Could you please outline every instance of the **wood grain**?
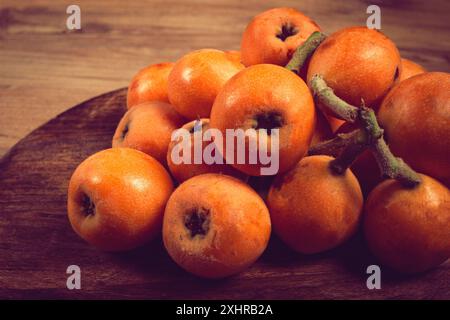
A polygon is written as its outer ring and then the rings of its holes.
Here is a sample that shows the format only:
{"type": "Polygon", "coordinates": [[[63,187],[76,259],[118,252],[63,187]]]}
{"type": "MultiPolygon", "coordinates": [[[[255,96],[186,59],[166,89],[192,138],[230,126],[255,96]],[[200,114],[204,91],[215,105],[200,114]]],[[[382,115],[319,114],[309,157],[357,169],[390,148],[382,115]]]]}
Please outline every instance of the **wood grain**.
{"type": "Polygon", "coordinates": [[[355,236],[350,242],[339,248],[326,253],[312,256],[303,256],[291,251],[273,235],[267,250],[255,265],[239,275],[223,280],[215,281],[199,279],[183,271],[172,262],[159,239],[141,248],[127,253],[115,254],[101,252],[84,243],[71,229],[66,212],[66,192],[71,173],[82,160],[92,153],[109,147],[116,124],[125,110],[125,88],[94,98],[71,109],[52,120],[29,135],[14,147],[0,162],[0,298],[62,298],[69,299],[88,298],[105,299],[109,298],[208,299],[354,299],[450,299],[450,261],[436,269],[424,274],[408,277],[400,276],[382,267],[382,290],[368,290],[366,286],[366,267],[378,262],[369,254],[361,235],[355,236]],[[67,290],[66,285],[66,268],[73,264],[81,266],[81,290],[67,290]]]}
{"type": "Polygon", "coordinates": [[[162,61],[173,61],[190,50],[207,47],[223,49],[239,49],[241,34],[251,17],[266,9],[279,6],[289,6],[297,8],[313,17],[328,34],[345,26],[366,24],[366,9],[369,4],[378,4],[382,10],[382,30],[396,42],[403,56],[413,59],[430,70],[450,71],[450,42],[448,38],[450,30],[450,2],[446,0],[421,1],[417,0],[356,0],[342,1],[320,0],[245,0],[154,0],[150,1],[90,0],[79,0],[75,2],[81,6],[82,32],[68,32],[65,27],[67,2],[50,0],[1,0],[0,8],[0,155],[4,154],[17,141],[32,130],[68,108],[93,96],[127,85],[133,74],[146,65],[162,61]]]}

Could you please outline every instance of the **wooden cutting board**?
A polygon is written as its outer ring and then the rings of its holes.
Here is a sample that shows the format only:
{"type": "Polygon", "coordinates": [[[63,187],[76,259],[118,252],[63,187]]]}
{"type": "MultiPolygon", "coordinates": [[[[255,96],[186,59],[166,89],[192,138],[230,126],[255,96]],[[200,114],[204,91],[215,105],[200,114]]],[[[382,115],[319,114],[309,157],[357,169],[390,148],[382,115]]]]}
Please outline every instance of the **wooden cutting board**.
{"type": "Polygon", "coordinates": [[[88,245],[72,231],[66,215],[66,195],[69,178],[76,167],[83,159],[97,151],[110,147],[112,135],[119,120],[125,111],[126,89],[120,89],[92,99],[70,109],[36,130],[21,141],[0,161],[0,298],[125,298],[164,298],[264,299],[308,299],[327,298],[331,299],[430,298],[450,298],[450,261],[436,269],[424,274],[405,277],[382,268],[381,290],[368,290],[366,268],[378,262],[368,252],[362,237],[358,235],[342,247],[323,254],[308,256],[298,254],[288,249],[274,235],[266,251],[256,264],[241,274],[222,280],[203,280],[184,272],[167,255],[160,239],[134,251],[123,253],[104,253],[88,245]],[[69,265],[78,265],[81,269],[81,290],[68,290],[66,286],[67,275],[66,270],[69,265]]]}

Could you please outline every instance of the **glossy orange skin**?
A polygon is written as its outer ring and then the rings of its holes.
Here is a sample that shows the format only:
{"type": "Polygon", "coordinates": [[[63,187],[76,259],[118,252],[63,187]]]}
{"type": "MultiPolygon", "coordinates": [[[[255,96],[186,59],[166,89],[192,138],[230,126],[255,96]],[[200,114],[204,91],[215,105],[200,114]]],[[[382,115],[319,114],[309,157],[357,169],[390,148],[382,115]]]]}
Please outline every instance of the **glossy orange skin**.
{"type": "Polygon", "coordinates": [[[157,159],[160,163],[165,164],[167,151],[171,138],[172,132],[180,127],[185,121],[173,108],[170,104],[157,101],[153,101],[138,105],[127,111],[120,121],[116,129],[112,142],[112,147],[126,147],[136,149],[152,156],[157,159]],[[124,129],[128,131],[124,138],[124,129]]]}
{"type": "Polygon", "coordinates": [[[388,143],[393,153],[402,158],[414,169],[439,180],[450,187],[450,73],[432,72],[417,75],[402,82],[395,87],[384,100],[378,112],[378,118],[380,125],[384,128],[388,143]]]}
{"type": "MultiPolygon", "coordinates": [[[[210,126],[220,130],[224,137],[224,147],[226,143],[226,129],[241,129],[246,130],[254,127],[257,116],[270,114],[272,112],[278,112],[282,117],[283,123],[279,131],[279,172],[284,172],[296,164],[305,154],[313,136],[316,114],[312,96],[304,81],[293,73],[280,66],[264,64],[249,67],[239,73],[227,82],[217,97],[211,113],[210,126]]],[[[246,174],[256,176],[261,175],[260,168],[264,166],[259,162],[255,164],[239,164],[234,161],[233,166],[246,174]]],[[[245,155],[249,155],[249,146],[247,142],[245,155]]],[[[236,147],[234,159],[238,157],[236,147]]]]}
{"type": "Polygon", "coordinates": [[[350,27],[341,30],[331,35],[317,48],[310,61],[307,76],[308,84],[312,77],[317,74],[321,75],[338,97],[351,104],[357,106],[361,105],[362,98],[367,106],[376,109],[383,98],[394,84],[398,82],[402,67],[399,51],[392,41],[379,31],[369,29],[365,27],[350,27]]]}
{"type": "Polygon", "coordinates": [[[335,117],[330,115],[326,112],[324,112],[324,116],[325,116],[330,126],[333,133],[336,133],[339,128],[346,123],[346,121],[335,117]]]}
{"type": "Polygon", "coordinates": [[[201,277],[212,278],[222,278],[242,271],[251,265],[264,251],[270,238],[271,226],[269,212],[264,202],[253,189],[239,180],[229,176],[214,174],[206,174],[193,177],[180,185],[171,196],[166,207],[163,224],[163,236],[164,244],[169,254],[176,263],[189,272],[201,277]],[[186,226],[186,222],[190,214],[200,209],[209,211],[208,230],[205,234],[197,234],[193,236],[190,230],[186,226]]]}
{"type": "Polygon", "coordinates": [[[299,253],[310,254],[322,252],[333,248],[343,243],[355,233],[358,227],[363,206],[363,196],[357,179],[348,168],[344,175],[333,174],[328,166],[333,157],[322,156],[309,156],[304,158],[290,171],[283,175],[277,176],[269,192],[267,202],[271,215],[272,222],[275,233],[290,247],[299,253]]]}
{"type": "Polygon", "coordinates": [[[168,97],[167,88],[168,76],[173,67],[174,63],[168,62],[163,63],[154,64],[140,70],[133,78],[128,88],[127,97],[127,108],[129,109],[134,106],[142,103],[157,100],[155,101],[169,102],[168,97]]]}
{"type": "Polygon", "coordinates": [[[73,228],[78,235],[93,246],[106,251],[119,251],[132,249],[145,243],[160,234],[165,205],[173,189],[171,178],[164,168],[153,158],[137,150],[125,148],[103,150],[91,156],[82,162],[75,170],[70,180],[68,192],[68,217],[73,228]],[[91,214],[87,214],[82,201],[86,195],[95,205],[95,211],[91,214]]]}
{"type": "Polygon", "coordinates": [[[333,133],[330,125],[326,118],[320,110],[316,110],[316,122],[314,131],[310,146],[313,146],[317,144],[332,138],[333,137],[333,133]]]}
{"type": "Polygon", "coordinates": [[[400,75],[400,79],[399,80],[400,82],[418,74],[425,73],[426,71],[427,70],[420,65],[408,59],[403,58],[401,59],[402,67],[402,71],[400,75]]]}
{"type": "Polygon", "coordinates": [[[315,22],[305,15],[294,8],[276,8],[268,10],[254,17],[247,27],[243,34],[241,42],[241,50],[243,65],[248,66],[259,64],[274,64],[284,66],[288,63],[297,47],[304,43],[311,34],[316,31],[320,31],[320,27],[315,22]],[[284,41],[277,36],[283,30],[283,25],[294,27],[298,32],[294,35],[287,37],[284,41]]]}
{"type": "Polygon", "coordinates": [[[226,50],[225,53],[229,59],[236,62],[237,63],[242,64],[241,59],[241,55],[240,51],[232,50],[226,50]]]}
{"type": "Polygon", "coordinates": [[[245,67],[240,62],[236,60],[236,55],[213,49],[203,49],[189,53],[178,60],[169,75],[168,92],[169,100],[174,107],[176,111],[185,117],[189,120],[194,120],[198,118],[209,118],[212,105],[216,96],[226,81],[238,72],[245,67]]]}
{"type": "MultiPolygon", "coordinates": [[[[352,164],[350,168],[357,178],[359,182],[364,195],[367,196],[373,188],[379,184],[383,180],[382,175],[379,168],[376,160],[373,154],[370,150],[366,150],[358,156],[352,164]]],[[[337,130],[336,134],[343,133],[347,133],[355,130],[358,126],[354,124],[350,123],[345,123],[337,130]]]]}
{"type": "Polygon", "coordinates": [[[412,189],[405,188],[397,181],[390,179],[378,185],[371,193],[366,204],[364,223],[365,235],[370,249],[381,262],[399,272],[406,273],[416,273],[428,270],[446,261],[450,256],[450,191],[437,181],[425,175],[421,175],[422,183],[412,189]]]}
{"type": "MultiPolygon", "coordinates": [[[[172,160],[172,151],[176,144],[181,143],[181,138],[176,141],[171,141],[168,148],[167,157],[167,161],[168,167],[173,177],[180,183],[193,177],[201,174],[212,173],[216,173],[230,175],[243,180],[246,176],[226,163],[224,159],[222,164],[215,163],[211,164],[207,164],[204,160],[199,164],[194,164],[194,135],[193,131],[196,124],[202,127],[203,135],[206,130],[209,130],[209,119],[203,118],[205,119],[200,119],[201,123],[197,123],[198,120],[192,121],[182,126],[182,128],[193,132],[190,134],[191,140],[190,150],[191,158],[191,163],[187,163],[175,164],[172,160]]],[[[201,151],[203,153],[206,147],[212,143],[211,141],[203,141],[201,151]]]]}

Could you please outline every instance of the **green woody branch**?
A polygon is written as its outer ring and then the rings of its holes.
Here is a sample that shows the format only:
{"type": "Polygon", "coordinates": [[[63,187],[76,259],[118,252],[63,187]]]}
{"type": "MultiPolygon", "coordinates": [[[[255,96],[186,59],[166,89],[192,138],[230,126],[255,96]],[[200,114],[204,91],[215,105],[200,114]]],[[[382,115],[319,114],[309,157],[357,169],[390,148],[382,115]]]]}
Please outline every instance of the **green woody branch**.
{"type": "Polygon", "coordinates": [[[350,133],[343,135],[339,135],[335,138],[324,142],[311,148],[308,154],[318,154],[318,152],[335,156],[341,150],[340,155],[330,163],[330,167],[336,174],[342,174],[362,152],[368,149],[374,154],[381,172],[385,177],[396,179],[402,183],[405,187],[413,187],[420,183],[420,176],[414,171],[400,158],[394,156],[385,141],[383,135],[383,129],[379,126],[374,111],[370,108],[364,106],[364,103],[358,108],[347,103],[335,95],[332,89],[328,87],[324,79],[320,75],[315,75],[311,80],[310,85],[314,96],[322,106],[329,111],[346,120],[357,124],[359,128],[350,133]]]}
{"type": "Polygon", "coordinates": [[[312,33],[306,41],[296,49],[291,59],[285,67],[289,70],[299,74],[301,69],[304,65],[306,61],[312,54],[319,45],[324,41],[326,37],[323,33],[317,31],[312,33]]]}

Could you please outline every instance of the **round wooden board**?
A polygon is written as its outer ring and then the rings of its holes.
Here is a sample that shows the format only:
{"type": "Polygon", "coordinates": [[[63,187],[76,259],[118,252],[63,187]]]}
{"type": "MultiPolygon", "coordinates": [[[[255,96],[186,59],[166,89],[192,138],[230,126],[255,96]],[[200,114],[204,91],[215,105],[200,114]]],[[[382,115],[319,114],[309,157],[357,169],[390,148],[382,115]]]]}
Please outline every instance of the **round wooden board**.
{"type": "Polygon", "coordinates": [[[362,237],[358,235],[342,247],[320,255],[308,256],[299,255],[288,249],[274,236],[262,257],[250,268],[241,274],[222,280],[203,280],[184,272],[167,255],[160,239],[131,252],[123,253],[104,253],[88,245],[72,231],[66,215],[66,195],[68,182],[72,172],[83,159],[99,150],[109,148],[115,127],[125,110],[126,90],[120,89],[92,99],[76,106],[34,131],[15,146],[0,162],[0,298],[82,298],[195,299],[309,299],[326,298],[330,299],[431,298],[450,298],[450,262],[424,274],[406,277],[381,268],[381,290],[369,290],[366,285],[366,267],[378,263],[368,252],[362,237]],[[69,265],[78,265],[81,269],[81,290],[68,290],[66,286],[67,275],[66,270],[69,265]]]}

